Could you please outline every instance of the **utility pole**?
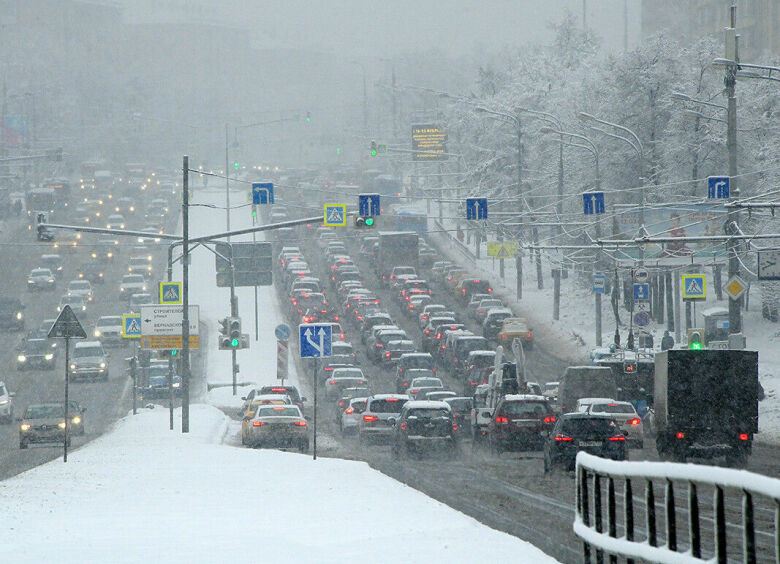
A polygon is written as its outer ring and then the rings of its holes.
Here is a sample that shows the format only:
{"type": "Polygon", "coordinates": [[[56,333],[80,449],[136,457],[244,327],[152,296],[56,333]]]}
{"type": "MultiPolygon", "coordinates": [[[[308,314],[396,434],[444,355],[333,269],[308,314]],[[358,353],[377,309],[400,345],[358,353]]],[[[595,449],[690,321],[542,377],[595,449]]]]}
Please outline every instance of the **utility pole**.
{"type": "MultiPolygon", "coordinates": [[[[518,112],[516,119],[516,123],[517,129],[516,133],[517,141],[517,169],[518,199],[520,202],[520,208],[522,211],[522,132],[522,128],[518,112]]],[[[521,245],[518,245],[518,253],[516,257],[516,294],[518,300],[522,299],[522,294],[523,274],[521,245]]],[[[524,224],[522,212],[518,215],[520,238],[524,235],[524,224]]],[[[529,250],[529,254],[534,251],[529,250]]]]}
{"type": "Polygon", "coordinates": [[[229,166],[229,128],[228,124],[225,124],[225,178],[226,200],[226,231],[230,231],[230,203],[229,166]]]}
{"type": "Polygon", "coordinates": [[[182,206],[182,270],[183,274],[182,295],[183,312],[182,331],[182,433],[189,433],[190,369],[189,324],[189,285],[188,281],[189,275],[189,219],[188,215],[189,201],[189,190],[188,186],[189,170],[189,161],[188,156],[184,155],[183,161],[182,206]]]}
{"type": "MultiPolygon", "coordinates": [[[[736,6],[730,6],[730,27],[725,30],[725,57],[733,63],[726,65],[724,81],[727,95],[727,133],[728,163],[730,182],[729,203],[737,202],[739,195],[739,190],[737,186],[737,114],[735,90],[739,58],[738,45],[738,36],[736,32],[736,6]]],[[[729,334],[742,333],[741,307],[743,298],[737,300],[729,299],[729,334]]],[[[728,242],[729,256],[728,272],[729,278],[740,275],[740,267],[737,252],[738,244],[737,240],[732,238],[728,242]]],[[[725,227],[725,233],[736,235],[739,218],[738,208],[734,207],[728,211],[725,227]]]]}

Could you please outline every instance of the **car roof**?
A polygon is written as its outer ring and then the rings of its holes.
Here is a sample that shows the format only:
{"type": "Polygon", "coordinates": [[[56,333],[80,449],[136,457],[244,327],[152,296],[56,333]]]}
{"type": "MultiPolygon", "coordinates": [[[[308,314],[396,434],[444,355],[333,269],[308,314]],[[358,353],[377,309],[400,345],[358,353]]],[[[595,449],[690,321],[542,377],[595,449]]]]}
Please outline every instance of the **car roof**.
{"type": "Polygon", "coordinates": [[[596,419],[613,420],[612,414],[596,414],[585,412],[568,412],[570,413],[563,414],[559,417],[559,421],[564,421],[572,419],[596,419]]]}
{"type": "Polygon", "coordinates": [[[406,403],[404,407],[405,409],[424,408],[432,408],[436,409],[443,408],[451,411],[451,406],[447,403],[443,401],[433,400],[411,400],[406,403]]]}
{"type": "Polygon", "coordinates": [[[102,345],[101,341],[97,340],[92,340],[94,341],[89,341],[79,342],[75,344],[75,348],[81,348],[93,346],[97,345],[102,346],[102,345]]]}
{"type": "Polygon", "coordinates": [[[503,401],[543,401],[547,402],[549,400],[545,396],[533,394],[509,394],[503,397],[503,401]]]}
{"type": "Polygon", "coordinates": [[[396,399],[409,399],[409,396],[406,394],[375,394],[368,399],[373,400],[382,400],[395,398],[396,399]]]}

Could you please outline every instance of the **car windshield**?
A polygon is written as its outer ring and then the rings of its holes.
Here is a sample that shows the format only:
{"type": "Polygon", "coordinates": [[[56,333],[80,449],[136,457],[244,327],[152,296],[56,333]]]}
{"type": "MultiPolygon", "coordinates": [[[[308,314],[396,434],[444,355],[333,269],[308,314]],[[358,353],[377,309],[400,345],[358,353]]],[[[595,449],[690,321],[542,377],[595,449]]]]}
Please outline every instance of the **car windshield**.
{"type": "Polygon", "coordinates": [[[635,410],[631,404],[624,404],[613,403],[609,404],[595,404],[590,408],[593,413],[627,414],[634,414],[635,410]]]}
{"type": "Polygon", "coordinates": [[[500,411],[504,414],[509,415],[541,415],[549,413],[551,411],[549,407],[545,402],[525,401],[520,401],[518,402],[505,402],[500,411]]]}
{"type": "Polygon", "coordinates": [[[426,418],[424,419],[443,417],[449,417],[449,411],[445,408],[414,408],[409,410],[408,417],[426,418]]]}
{"type": "Polygon", "coordinates": [[[31,271],[31,277],[51,277],[52,275],[50,270],[48,269],[35,269],[31,271]]]}
{"type": "Polygon", "coordinates": [[[427,387],[431,387],[442,388],[442,382],[437,378],[416,378],[413,383],[416,388],[427,387]]]}
{"type": "Polygon", "coordinates": [[[460,413],[463,412],[468,412],[472,409],[473,401],[469,398],[459,398],[447,401],[451,407],[452,410],[460,413]]]}
{"type": "Polygon", "coordinates": [[[259,408],[256,415],[257,418],[266,417],[277,417],[281,416],[292,417],[302,417],[297,406],[283,406],[279,405],[277,406],[264,406],[259,408]]]}
{"type": "Polygon", "coordinates": [[[411,356],[402,358],[403,366],[408,369],[431,369],[433,366],[433,361],[432,357],[420,356],[411,356]]]}
{"type": "Polygon", "coordinates": [[[39,353],[48,352],[51,348],[51,347],[48,341],[43,339],[32,339],[27,341],[24,348],[26,352],[33,353],[39,353]]]}
{"type": "Polygon", "coordinates": [[[401,410],[404,404],[407,400],[402,398],[390,398],[386,399],[375,399],[371,401],[369,411],[376,413],[400,413],[401,410]]]}
{"type": "Polygon", "coordinates": [[[92,346],[76,347],[73,351],[73,357],[76,358],[95,357],[104,355],[104,351],[100,345],[90,345],[92,346]]]}
{"type": "Polygon", "coordinates": [[[64,416],[64,408],[59,405],[37,405],[35,406],[29,406],[24,413],[24,419],[40,419],[62,417],[64,416]]]}
{"type": "Polygon", "coordinates": [[[362,370],[358,369],[334,369],[332,376],[334,378],[363,378],[362,370]]]}

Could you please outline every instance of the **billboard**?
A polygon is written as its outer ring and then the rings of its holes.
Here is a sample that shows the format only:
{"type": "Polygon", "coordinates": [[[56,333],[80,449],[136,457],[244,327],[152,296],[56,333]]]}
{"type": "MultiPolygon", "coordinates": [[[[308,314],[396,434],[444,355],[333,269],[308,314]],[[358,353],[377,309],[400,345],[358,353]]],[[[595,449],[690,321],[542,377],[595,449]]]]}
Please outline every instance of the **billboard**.
{"type": "Polygon", "coordinates": [[[417,161],[433,161],[448,160],[446,145],[447,135],[443,128],[432,124],[412,125],[412,148],[414,152],[413,159],[417,161]]]}

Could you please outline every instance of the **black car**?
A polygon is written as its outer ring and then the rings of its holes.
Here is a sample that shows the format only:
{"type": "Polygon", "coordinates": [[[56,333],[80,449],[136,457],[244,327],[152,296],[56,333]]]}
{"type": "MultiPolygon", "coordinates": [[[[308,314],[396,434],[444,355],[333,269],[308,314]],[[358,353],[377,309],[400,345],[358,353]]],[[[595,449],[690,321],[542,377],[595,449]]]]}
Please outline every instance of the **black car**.
{"type": "Polygon", "coordinates": [[[95,262],[87,262],[81,266],[78,272],[78,280],[86,280],[92,283],[104,283],[105,279],[105,270],[102,264],[95,262]]]}
{"type": "Polygon", "coordinates": [[[51,370],[55,368],[56,360],[56,349],[51,347],[51,344],[48,339],[38,338],[34,339],[26,339],[17,352],[17,370],[40,369],[51,370]]]}
{"type": "Polygon", "coordinates": [[[545,472],[549,472],[558,467],[564,467],[569,470],[573,470],[575,466],[576,455],[580,451],[615,460],[628,460],[628,449],[626,443],[626,438],[614,420],[607,416],[601,416],[577,412],[562,415],[549,435],[544,446],[544,466],[545,472]]]}
{"type": "Polygon", "coordinates": [[[25,306],[19,298],[0,298],[0,327],[5,328],[9,328],[15,330],[24,330],[25,326],[25,319],[24,312],[25,306]]]}
{"type": "Polygon", "coordinates": [[[456,441],[457,425],[448,403],[437,401],[416,401],[412,400],[405,403],[394,425],[392,444],[392,453],[395,458],[400,458],[404,456],[420,456],[424,452],[432,452],[439,450],[450,459],[456,457],[458,446],[456,441]]]}

